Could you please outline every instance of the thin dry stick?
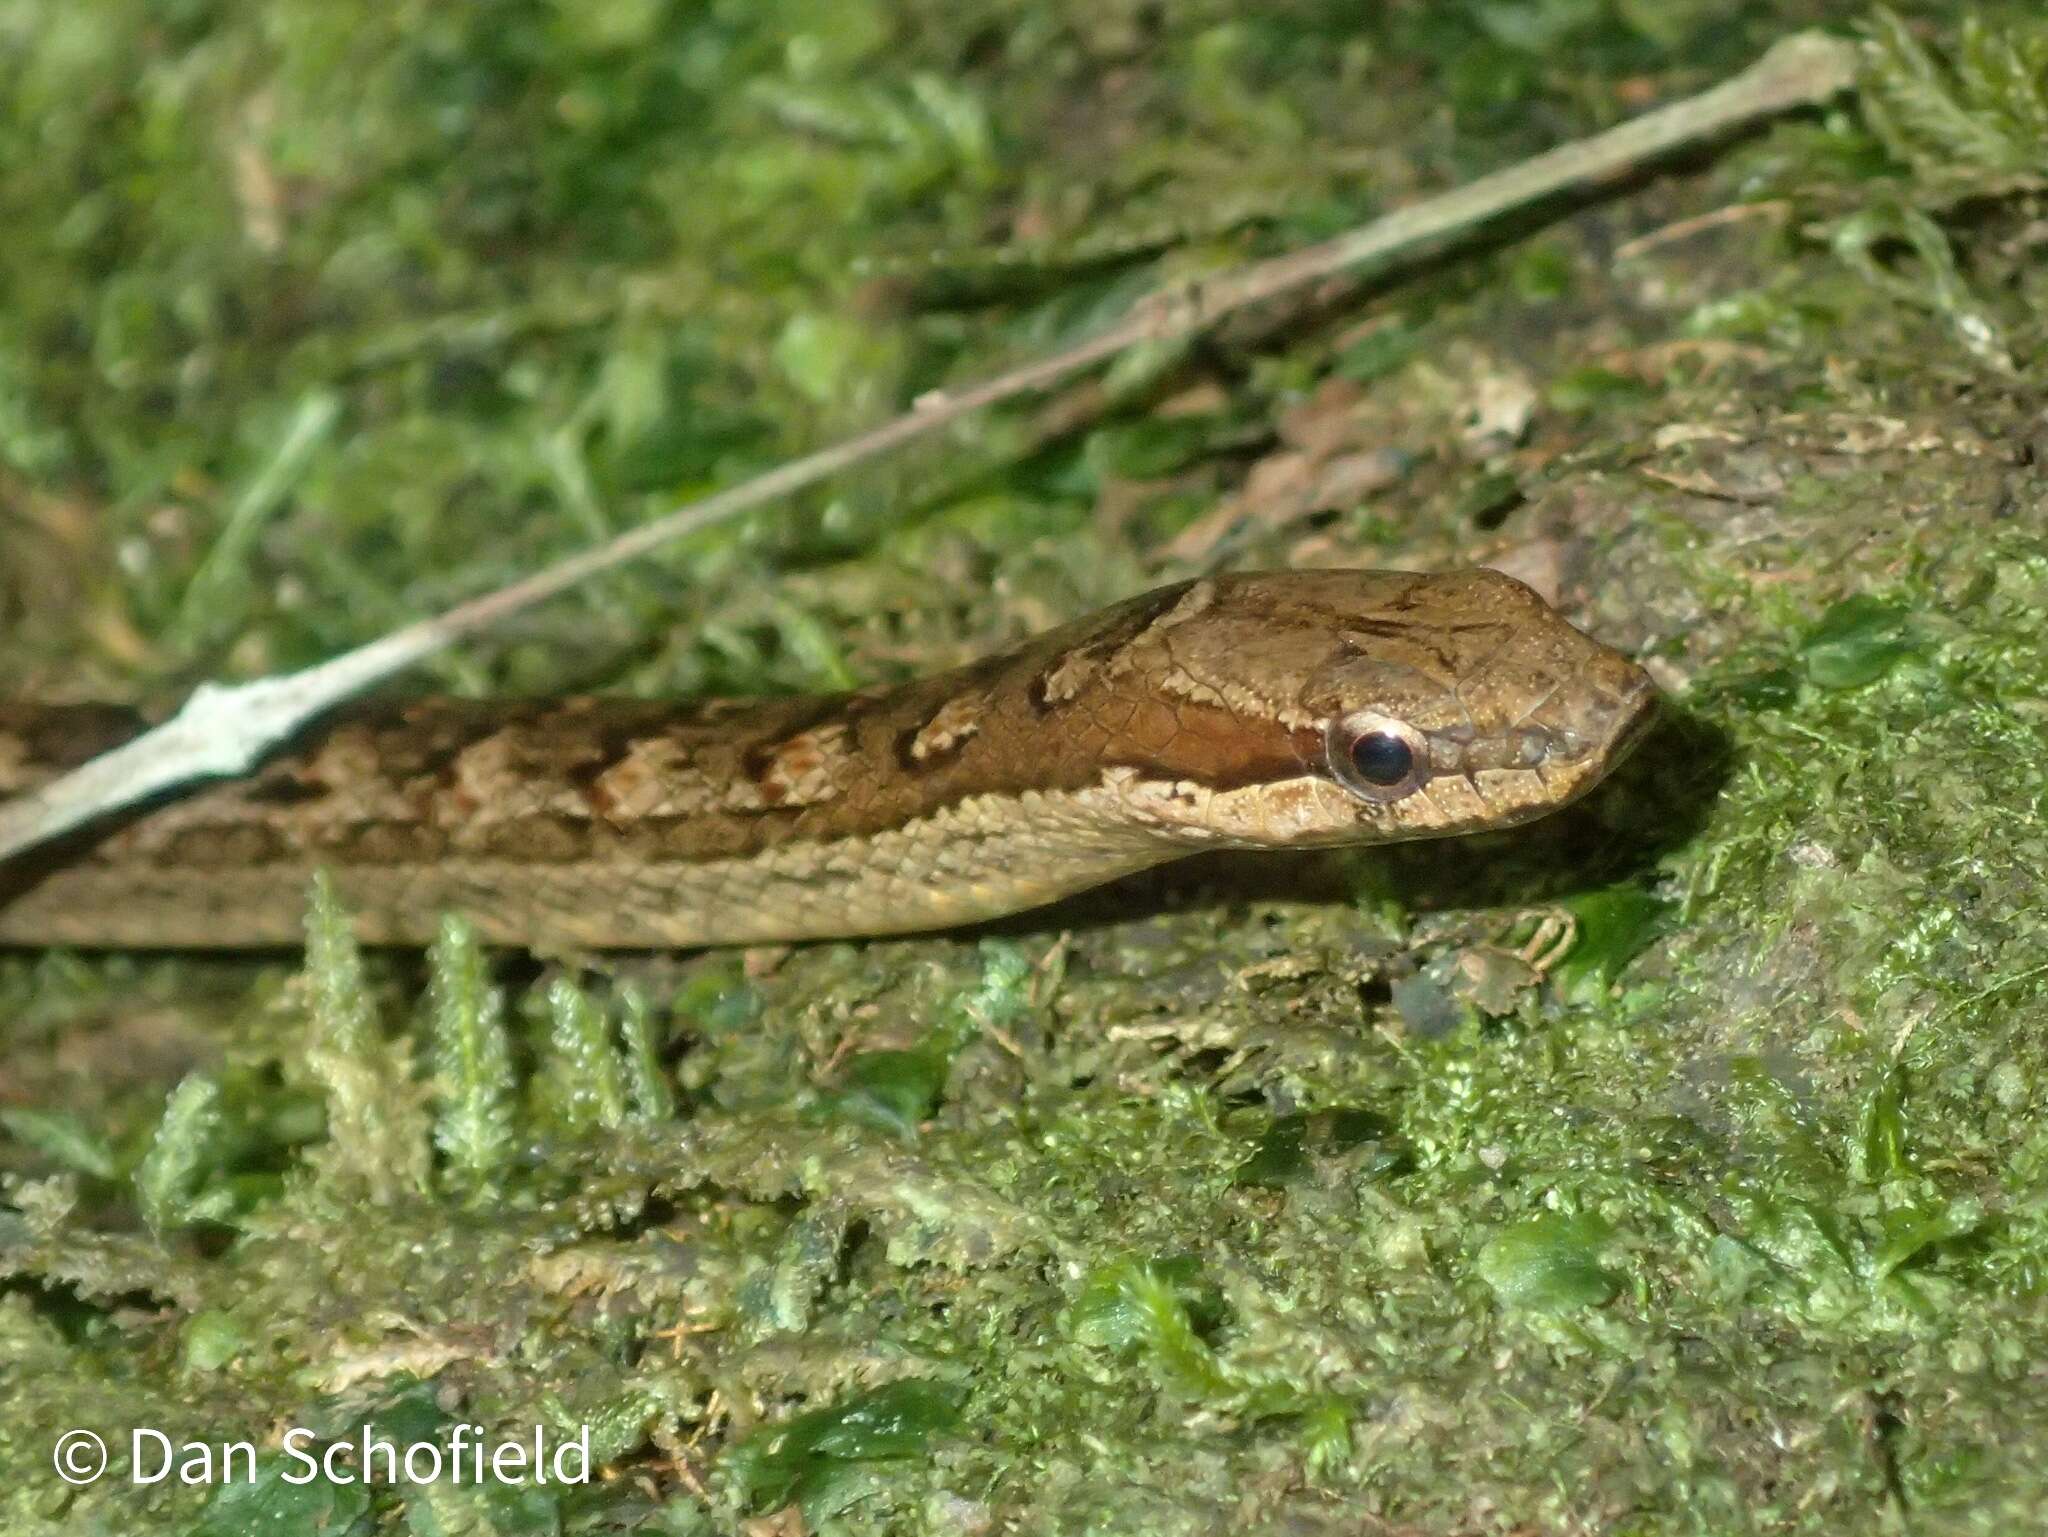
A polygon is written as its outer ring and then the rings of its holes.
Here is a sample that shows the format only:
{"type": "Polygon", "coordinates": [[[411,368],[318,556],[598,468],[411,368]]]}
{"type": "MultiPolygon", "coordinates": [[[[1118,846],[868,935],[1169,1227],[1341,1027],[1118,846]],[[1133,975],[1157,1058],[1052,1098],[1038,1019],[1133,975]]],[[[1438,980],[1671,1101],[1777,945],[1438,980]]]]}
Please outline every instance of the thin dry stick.
{"type": "Polygon", "coordinates": [[[1184,337],[1227,315],[1350,268],[1416,251],[1572,188],[1617,178],[1660,156],[1779,113],[1820,103],[1852,85],[1858,65],[1853,45],[1817,34],[1800,34],[1775,44],[1752,68],[1714,88],[1304,249],[1147,297],[1112,327],[1065,350],[965,389],[927,393],[903,417],[694,503],[541,572],[299,672],[233,686],[201,685],[173,719],[45,787],[0,806],[0,860],[175,784],[245,772],[267,749],[321,711],[454,642],[668,542],[804,488],[995,403],[1044,388],[1138,343],[1184,337]]]}

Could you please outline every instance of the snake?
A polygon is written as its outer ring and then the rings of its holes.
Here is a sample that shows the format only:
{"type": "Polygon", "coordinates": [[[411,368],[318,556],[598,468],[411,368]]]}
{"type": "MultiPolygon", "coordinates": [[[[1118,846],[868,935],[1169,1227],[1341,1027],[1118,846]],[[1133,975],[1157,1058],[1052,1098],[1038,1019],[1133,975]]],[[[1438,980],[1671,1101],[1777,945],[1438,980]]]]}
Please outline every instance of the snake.
{"type": "MultiPolygon", "coordinates": [[[[1360,846],[1508,828],[1565,806],[1600,782],[1645,733],[1659,694],[1642,666],[1573,626],[1519,580],[1486,567],[1435,572],[1312,570],[1224,573],[1161,587],[961,668],[910,681],[829,695],[671,702],[617,697],[364,701],[319,720],[245,776],[161,798],[0,868],[0,946],[241,949],[301,944],[309,891],[321,871],[366,944],[425,945],[456,914],[485,942],[546,952],[755,944],[915,933],[996,919],[1200,850],[1360,846]]],[[[28,792],[139,733],[147,722],[124,706],[0,703],[0,798],[28,792]]]]}

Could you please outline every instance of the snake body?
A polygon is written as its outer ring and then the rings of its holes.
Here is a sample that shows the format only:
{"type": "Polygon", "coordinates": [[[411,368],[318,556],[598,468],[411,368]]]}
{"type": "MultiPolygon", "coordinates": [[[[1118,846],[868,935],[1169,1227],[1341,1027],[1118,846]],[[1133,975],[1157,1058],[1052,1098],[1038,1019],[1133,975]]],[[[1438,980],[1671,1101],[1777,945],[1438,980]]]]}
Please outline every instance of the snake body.
{"type": "MultiPolygon", "coordinates": [[[[258,948],[298,942],[310,877],[324,868],[368,942],[426,943],[447,911],[464,914],[487,941],[544,948],[665,947],[886,934],[944,927],[1010,913],[1199,849],[1379,843],[1514,825],[1565,804],[1598,782],[1640,734],[1656,692],[1639,666],[1575,629],[1517,581],[1487,570],[1429,575],[1360,571],[1241,573],[1163,587],[962,669],[900,685],[833,696],[674,704],[625,700],[415,701],[339,711],[244,779],[200,788],[0,870],[0,945],[258,948]]],[[[0,795],[27,791],[141,730],[140,719],[116,707],[0,705],[0,795]]]]}

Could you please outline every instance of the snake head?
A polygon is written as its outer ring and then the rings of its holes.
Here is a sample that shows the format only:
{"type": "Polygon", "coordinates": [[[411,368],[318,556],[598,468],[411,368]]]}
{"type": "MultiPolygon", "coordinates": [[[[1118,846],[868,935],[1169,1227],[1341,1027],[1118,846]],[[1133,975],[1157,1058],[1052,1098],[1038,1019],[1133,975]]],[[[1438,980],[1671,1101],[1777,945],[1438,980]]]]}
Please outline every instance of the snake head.
{"type": "MultiPolygon", "coordinates": [[[[1248,742],[1264,741],[1243,758],[1262,767],[1224,784],[1212,779],[1199,816],[1225,842],[1255,846],[1313,846],[1394,841],[1513,826],[1567,805],[1598,783],[1639,740],[1654,714],[1658,692],[1648,674],[1627,657],[1577,630],[1525,585],[1496,571],[1472,569],[1432,575],[1360,571],[1260,573],[1214,578],[1198,609],[1160,639],[1188,696],[1225,703],[1248,742]]],[[[1197,824],[1165,812],[1184,836],[1197,824]]]]}

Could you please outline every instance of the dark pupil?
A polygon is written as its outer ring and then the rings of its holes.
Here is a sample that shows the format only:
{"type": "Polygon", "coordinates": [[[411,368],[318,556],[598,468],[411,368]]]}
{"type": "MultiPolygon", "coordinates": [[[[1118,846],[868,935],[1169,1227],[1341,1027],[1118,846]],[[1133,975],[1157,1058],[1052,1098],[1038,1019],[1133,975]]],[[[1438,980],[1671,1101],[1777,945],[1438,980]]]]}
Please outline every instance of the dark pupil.
{"type": "Polygon", "coordinates": [[[1361,736],[1352,743],[1350,754],[1353,765],[1361,778],[1369,783],[1383,787],[1398,784],[1409,776],[1414,766],[1411,748],[1399,737],[1387,732],[1372,732],[1361,736]]]}

